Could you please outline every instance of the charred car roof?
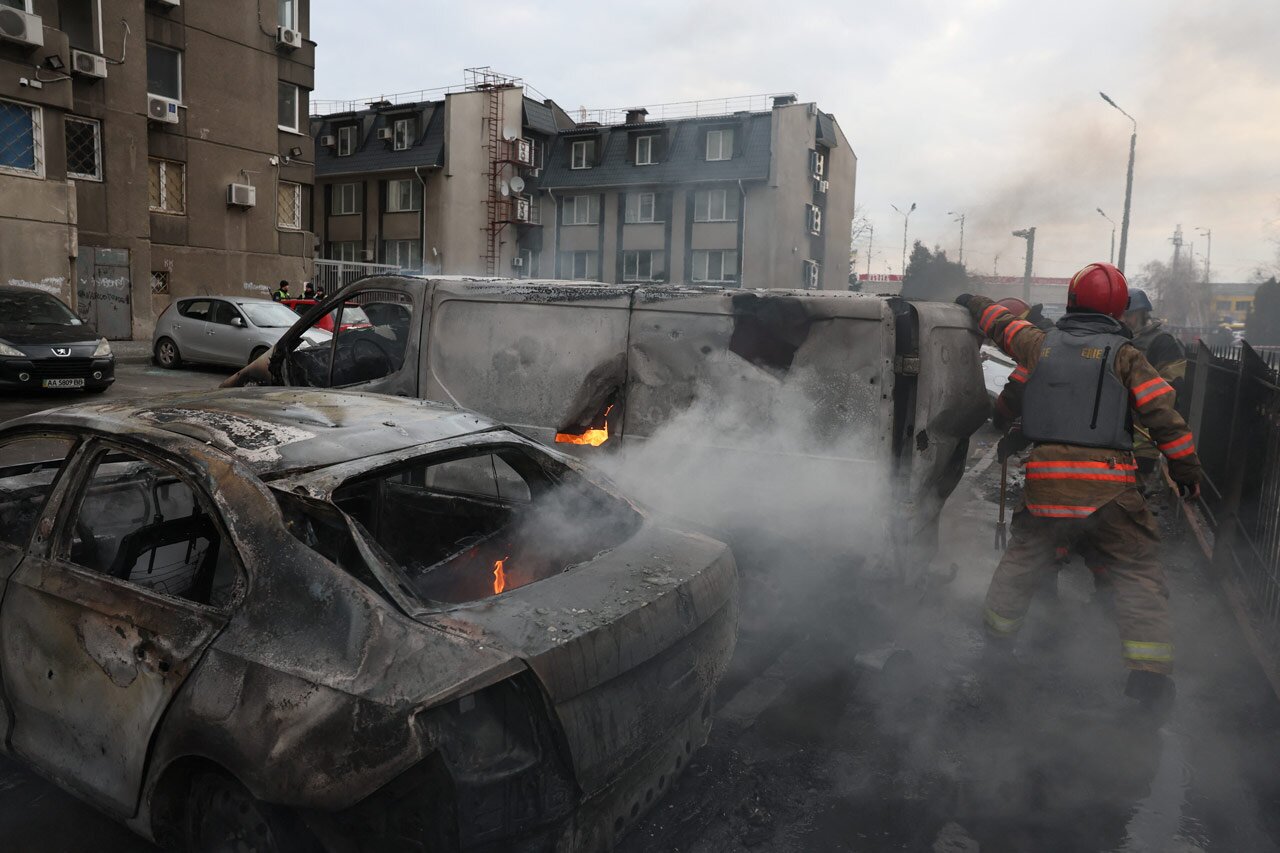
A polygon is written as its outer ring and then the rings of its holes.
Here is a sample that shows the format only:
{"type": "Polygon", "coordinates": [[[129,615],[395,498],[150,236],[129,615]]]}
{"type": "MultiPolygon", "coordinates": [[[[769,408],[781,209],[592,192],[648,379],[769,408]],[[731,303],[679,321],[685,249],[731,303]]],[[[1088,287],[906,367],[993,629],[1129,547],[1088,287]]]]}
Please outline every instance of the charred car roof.
{"type": "Polygon", "coordinates": [[[255,388],[251,387],[166,395],[147,399],[83,404],[38,413],[12,421],[7,426],[34,425],[146,437],[179,436],[215,447],[245,463],[259,476],[266,478],[298,470],[324,467],[366,456],[388,453],[442,440],[497,428],[491,421],[444,404],[382,395],[302,388],[255,388]]]}

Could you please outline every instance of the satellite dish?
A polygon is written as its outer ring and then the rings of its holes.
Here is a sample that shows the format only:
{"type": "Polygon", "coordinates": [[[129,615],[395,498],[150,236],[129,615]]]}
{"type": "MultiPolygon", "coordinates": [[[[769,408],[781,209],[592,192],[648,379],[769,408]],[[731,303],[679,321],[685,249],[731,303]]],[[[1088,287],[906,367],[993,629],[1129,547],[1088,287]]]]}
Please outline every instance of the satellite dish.
{"type": "Polygon", "coordinates": [[[519,176],[513,176],[509,182],[509,187],[512,192],[518,194],[524,190],[525,186],[525,181],[519,176]]]}
{"type": "Polygon", "coordinates": [[[519,136],[517,132],[510,128],[504,128],[503,135],[504,140],[510,142],[515,141],[519,136]]]}
{"type": "Polygon", "coordinates": [[[503,179],[500,179],[499,184],[499,190],[502,196],[506,196],[510,195],[511,189],[507,181],[503,179]]]}

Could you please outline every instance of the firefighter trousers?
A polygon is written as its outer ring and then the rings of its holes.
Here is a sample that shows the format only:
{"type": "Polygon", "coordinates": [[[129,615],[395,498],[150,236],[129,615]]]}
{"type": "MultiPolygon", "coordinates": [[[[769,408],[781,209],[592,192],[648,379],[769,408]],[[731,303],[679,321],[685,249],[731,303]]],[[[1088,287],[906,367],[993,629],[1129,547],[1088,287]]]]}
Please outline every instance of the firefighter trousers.
{"type": "Polygon", "coordinates": [[[1011,528],[1011,541],[989,585],[983,618],[989,636],[1009,640],[1018,634],[1035,591],[1058,568],[1055,556],[1057,548],[1087,546],[1104,562],[1113,585],[1115,611],[1125,664],[1130,668],[1170,674],[1172,667],[1172,647],[1167,585],[1158,557],[1158,529],[1138,488],[1130,488],[1085,519],[1053,519],[1034,516],[1024,509],[1015,514],[1011,528]]]}

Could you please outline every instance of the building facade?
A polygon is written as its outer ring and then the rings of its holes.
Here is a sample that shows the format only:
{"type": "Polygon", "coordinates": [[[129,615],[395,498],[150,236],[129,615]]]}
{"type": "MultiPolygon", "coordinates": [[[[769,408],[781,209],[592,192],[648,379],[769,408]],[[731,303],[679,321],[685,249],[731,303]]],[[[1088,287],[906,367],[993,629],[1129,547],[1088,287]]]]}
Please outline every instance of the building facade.
{"type": "Polygon", "coordinates": [[[147,338],[159,313],[177,296],[201,293],[265,295],[283,278],[297,283],[309,277],[314,248],[310,219],[314,153],[306,125],[316,46],[309,39],[309,0],[226,0],[183,4],[180,0],[0,0],[0,283],[36,287],[59,295],[110,338],[147,338]]]}

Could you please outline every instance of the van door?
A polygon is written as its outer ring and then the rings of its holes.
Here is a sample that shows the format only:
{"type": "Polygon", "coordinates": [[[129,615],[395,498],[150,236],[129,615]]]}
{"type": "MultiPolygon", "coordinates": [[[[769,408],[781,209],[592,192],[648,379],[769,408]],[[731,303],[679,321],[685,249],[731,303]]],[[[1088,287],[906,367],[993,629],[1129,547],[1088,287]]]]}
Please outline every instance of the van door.
{"type": "Polygon", "coordinates": [[[619,433],[626,381],[626,345],[633,288],[512,283],[501,287],[479,282],[437,281],[434,288],[420,386],[423,398],[456,404],[515,427],[532,438],[553,445],[560,435],[562,449],[583,440],[604,440],[619,433]]]}

